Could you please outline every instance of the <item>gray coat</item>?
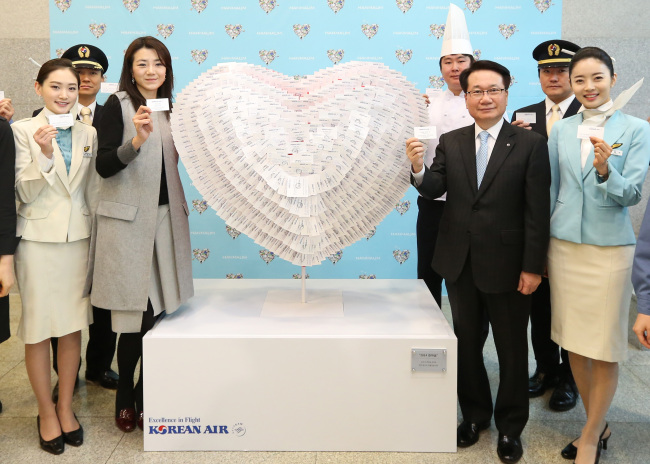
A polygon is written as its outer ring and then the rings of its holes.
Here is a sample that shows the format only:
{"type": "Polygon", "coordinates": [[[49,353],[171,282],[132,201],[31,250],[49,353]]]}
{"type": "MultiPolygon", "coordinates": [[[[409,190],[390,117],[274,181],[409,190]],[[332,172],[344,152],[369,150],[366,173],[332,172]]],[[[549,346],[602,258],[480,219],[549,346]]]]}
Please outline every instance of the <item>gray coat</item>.
{"type": "MultiPolygon", "coordinates": [[[[176,282],[179,290],[180,301],[184,302],[193,295],[191,252],[188,218],[189,212],[177,167],[178,155],[172,139],[170,124],[163,112],[152,112],[154,130],[138,152],[134,150],[131,141],[136,134],[132,119],[135,114],[135,109],[125,92],[116,92],[121,104],[124,125],[122,144],[117,151],[117,156],[127,167],[112,176],[102,180],[92,237],[86,292],[91,291],[91,301],[94,306],[112,310],[145,311],[147,307],[156,225],[162,163],[161,150],[164,157],[175,255],[176,275],[160,275],[162,284],[176,282]]],[[[165,308],[170,312],[177,308],[165,308]]]]}

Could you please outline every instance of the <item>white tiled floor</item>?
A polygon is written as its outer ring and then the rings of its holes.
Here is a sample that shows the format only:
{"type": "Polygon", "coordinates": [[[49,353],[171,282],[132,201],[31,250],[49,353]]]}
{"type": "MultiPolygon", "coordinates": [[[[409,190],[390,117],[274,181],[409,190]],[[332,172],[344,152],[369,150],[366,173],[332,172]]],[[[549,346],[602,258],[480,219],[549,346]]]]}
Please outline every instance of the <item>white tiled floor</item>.
{"type": "MultiPolygon", "coordinates": [[[[478,444],[454,454],[414,453],[252,452],[208,452],[144,453],[141,431],[124,434],[113,425],[114,393],[97,386],[85,384],[82,365],[80,387],[75,397],[75,409],[85,431],[85,444],[79,448],[68,447],[62,456],[52,456],[39,449],[36,425],[36,404],[25,372],[23,343],[15,336],[0,346],[0,399],[5,407],[0,417],[0,463],[91,463],[95,464],[152,463],[280,463],[284,464],[321,463],[405,464],[412,463],[499,463],[495,452],[497,432],[494,426],[482,434],[478,444]]],[[[630,347],[630,359],[622,366],[619,388],[608,417],[613,433],[609,448],[604,452],[601,463],[650,463],[650,352],[630,347]]],[[[547,404],[550,392],[543,397],[532,399],[530,406],[530,419],[522,438],[525,452],[521,462],[530,464],[567,463],[559,454],[560,449],[578,435],[585,417],[580,403],[573,411],[559,413],[549,410],[547,404]]],[[[492,383],[498,379],[496,352],[490,338],[486,346],[485,356],[492,383]]],[[[12,333],[15,333],[20,315],[20,296],[11,294],[12,333]]],[[[448,304],[444,303],[443,311],[450,320],[448,304]]],[[[531,370],[535,366],[531,351],[531,370]]],[[[87,332],[82,340],[85,346],[87,332]]]]}

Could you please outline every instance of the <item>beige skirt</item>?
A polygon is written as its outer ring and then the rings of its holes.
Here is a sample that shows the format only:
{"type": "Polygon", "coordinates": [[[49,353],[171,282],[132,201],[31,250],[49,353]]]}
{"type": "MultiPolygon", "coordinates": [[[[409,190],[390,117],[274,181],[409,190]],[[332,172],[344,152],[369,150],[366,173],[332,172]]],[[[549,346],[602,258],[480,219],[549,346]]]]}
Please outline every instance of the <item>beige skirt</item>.
{"type": "Polygon", "coordinates": [[[63,243],[50,243],[21,240],[15,254],[15,265],[16,277],[22,300],[22,313],[17,334],[26,344],[34,344],[53,337],[60,337],[86,328],[93,322],[90,300],[82,297],[85,283],[88,265],[89,239],[63,243]]]}
{"type": "Polygon", "coordinates": [[[569,351],[593,359],[611,362],[617,362],[625,360],[627,353],[628,314],[632,290],[631,277],[632,264],[635,247],[631,245],[625,246],[598,246],[586,244],[578,244],[554,238],[550,239],[548,261],[548,270],[551,293],[552,320],[551,329],[551,338],[562,347],[569,351]]]}

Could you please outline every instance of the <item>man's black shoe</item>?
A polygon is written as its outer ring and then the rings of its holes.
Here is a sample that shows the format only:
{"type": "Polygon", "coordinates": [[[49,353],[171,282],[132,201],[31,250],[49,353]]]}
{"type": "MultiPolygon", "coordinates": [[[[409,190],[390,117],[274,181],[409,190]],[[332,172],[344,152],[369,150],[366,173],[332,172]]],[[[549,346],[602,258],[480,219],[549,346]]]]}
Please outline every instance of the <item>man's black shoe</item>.
{"type": "Polygon", "coordinates": [[[576,406],[578,395],[577,388],[572,378],[567,378],[561,380],[553,392],[549,401],[549,408],[555,411],[562,412],[570,410],[576,406]]]}
{"type": "Polygon", "coordinates": [[[533,398],[538,397],[544,394],[547,388],[551,388],[557,384],[558,380],[557,376],[548,374],[538,369],[537,368],[533,376],[529,378],[528,384],[528,388],[529,398],[533,398]]]}
{"type": "Polygon", "coordinates": [[[482,423],[472,423],[467,421],[463,421],[458,427],[457,432],[457,446],[463,448],[468,447],[473,445],[478,442],[479,436],[479,431],[487,429],[490,425],[489,421],[482,423]]]}
{"type": "Polygon", "coordinates": [[[118,374],[110,369],[99,373],[87,370],[85,373],[85,377],[88,382],[96,383],[100,385],[104,388],[113,390],[117,389],[119,378],[118,374]]]}
{"type": "Polygon", "coordinates": [[[523,454],[523,449],[520,437],[513,437],[501,434],[499,434],[497,449],[497,453],[501,461],[507,464],[513,464],[518,462],[521,458],[523,454]]]}

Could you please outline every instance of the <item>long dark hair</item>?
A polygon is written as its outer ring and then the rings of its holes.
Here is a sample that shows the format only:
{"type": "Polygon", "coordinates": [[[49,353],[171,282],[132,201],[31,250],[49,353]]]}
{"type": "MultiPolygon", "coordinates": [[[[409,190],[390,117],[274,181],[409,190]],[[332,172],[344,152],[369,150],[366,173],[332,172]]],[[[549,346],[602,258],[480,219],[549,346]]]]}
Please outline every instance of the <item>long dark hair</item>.
{"type": "MultiPolygon", "coordinates": [[[[151,49],[155,51],[162,63],[166,68],[166,77],[164,82],[157,90],[157,98],[167,98],[171,101],[174,81],[171,56],[167,48],[162,42],[152,36],[138,37],[130,44],[125,53],[122,70],[119,82],[119,90],[126,92],[136,110],[142,105],[146,105],[146,100],[139,91],[136,84],[132,81],[132,71],[134,56],[137,51],[143,48],[151,49]]],[[[169,119],[169,114],[167,111],[167,116],[169,119]]]]}
{"type": "Polygon", "coordinates": [[[66,69],[70,70],[75,77],[77,81],[78,87],[80,84],[80,78],[77,70],[73,66],[71,60],[60,58],[56,58],[58,59],[53,59],[46,62],[41,66],[37,75],[36,81],[42,86],[48,77],[50,73],[57,70],[66,69]]]}
{"type": "Polygon", "coordinates": [[[610,72],[610,77],[614,77],[614,69],[612,60],[610,56],[603,50],[597,47],[583,47],[573,56],[571,61],[569,65],[569,74],[571,75],[574,67],[576,63],[584,59],[593,58],[604,63],[610,72]]]}

